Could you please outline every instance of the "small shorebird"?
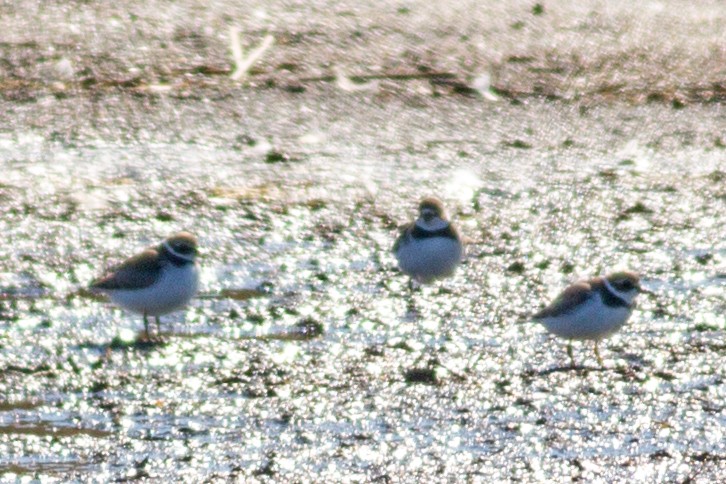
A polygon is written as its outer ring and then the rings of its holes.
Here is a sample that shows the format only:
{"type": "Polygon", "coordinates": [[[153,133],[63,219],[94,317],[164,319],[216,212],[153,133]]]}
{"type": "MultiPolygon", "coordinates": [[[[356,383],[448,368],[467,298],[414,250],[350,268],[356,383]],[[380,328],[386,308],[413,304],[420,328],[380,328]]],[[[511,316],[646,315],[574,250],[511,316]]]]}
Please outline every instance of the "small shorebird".
{"type": "Polygon", "coordinates": [[[123,262],[106,275],[90,283],[90,289],[107,294],[112,301],[124,308],[143,315],[146,337],[149,338],[148,316],[155,317],[158,330],[160,326],[160,316],[183,308],[196,293],[198,289],[199,271],[196,263],[197,243],[195,236],[187,232],[179,232],[166,239],[158,246],[149,248],[123,262]]]}
{"type": "Polygon", "coordinates": [[[419,205],[419,216],[415,222],[408,224],[402,228],[402,232],[394,243],[393,250],[402,272],[410,276],[412,280],[421,283],[426,283],[452,275],[461,260],[463,253],[463,244],[462,239],[457,230],[446,217],[442,202],[436,198],[430,197],[422,200],[419,205]]]}
{"type": "Polygon", "coordinates": [[[567,288],[549,305],[534,315],[533,319],[543,324],[549,332],[568,340],[567,352],[574,368],[575,364],[571,344],[572,340],[594,340],[594,350],[598,363],[603,367],[603,362],[599,352],[598,342],[618,331],[626,322],[630,316],[634,307],[634,298],[641,292],[648,292],[641,288],[638,275],[632,272],[624,271],[575,283],[567,288]]]}

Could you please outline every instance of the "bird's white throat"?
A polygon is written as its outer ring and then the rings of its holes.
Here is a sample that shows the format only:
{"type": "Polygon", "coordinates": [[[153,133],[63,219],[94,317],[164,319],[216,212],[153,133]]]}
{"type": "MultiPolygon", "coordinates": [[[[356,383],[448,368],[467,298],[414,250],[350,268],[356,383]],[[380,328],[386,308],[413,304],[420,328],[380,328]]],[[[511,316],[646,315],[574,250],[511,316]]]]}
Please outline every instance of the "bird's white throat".
{"type": "Polygon", "coordinates": [[[194,256],[193,256],[182,254],[173,249],[171,245],[166,241],[164,241],[163,244],[164,248],[176,257],[177,257],[186,261],[190,262],[194,262],[194,256]]]}
{"type": "Polygon", "coordinates": [[[441,230],[446,228],[449,224],[449,222],[438,217],[434,217],[429,222],[421,218],[417,219],[416,224],[418,227],[426,231],[431,232],[441,230]]]}
{"type": "Polygon", "coordinates": [[[624,293],[615,289],[610,283],[607,278],[603,278],[603,283],[607,291],[611,293],[615,297],[619,299],[628,305],[632,304],[633,300],[638,293],[633,292],[632,295],[630,292],[624,293]]]}

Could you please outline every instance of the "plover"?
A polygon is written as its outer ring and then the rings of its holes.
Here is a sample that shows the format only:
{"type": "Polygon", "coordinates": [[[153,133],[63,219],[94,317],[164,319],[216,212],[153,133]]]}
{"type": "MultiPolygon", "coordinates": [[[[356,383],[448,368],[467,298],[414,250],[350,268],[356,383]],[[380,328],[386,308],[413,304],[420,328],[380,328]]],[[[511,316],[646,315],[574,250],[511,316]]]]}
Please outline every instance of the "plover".
{"type": "Polygon", "coordinates": [[[410,276],[412,280],[421,283],[427,283],[452,275],[461,260],[463,253],[463,244],[462,239],[457,230],[447,219],[442,202],[436,198],[430,197],[422,200],[419,205],[419,216],[415,222],[408,224],[402,228],[402,232],[394,243],[393,250],[402,272],[410,276]]]}
{"type": "Polygon", "coordinates": [[[626,322],[630,316],[634,307],[634,300],[639,292],[648,292],[641,288],[638,275],[632,272],[623,271],[578,282],[568,287],[549,305],[534,315],[533,319],[543,324],[549,332],[568,340],[567,352],[574,368],[575,364],[571,344],[572,340],[593,340],[595,353],[598,363],[603,366],[598,346],[600,341],[618,331],[626,322]]]}
{"type": "Polygon", "coordinates": [[[125,309],[142,314],[147,338],[149,337],[148,316],[155,317],[158,329],[160,325],[160,316],[183,308],[196,293],[198,289],[199,271],[196,263],[197,241],[195,236],[187,232],[179,232],[166,239],[158,246],[149,248],[123,262],[106,275],[90,283],[90,289],[107,294],[112,301],[125,309]]]}

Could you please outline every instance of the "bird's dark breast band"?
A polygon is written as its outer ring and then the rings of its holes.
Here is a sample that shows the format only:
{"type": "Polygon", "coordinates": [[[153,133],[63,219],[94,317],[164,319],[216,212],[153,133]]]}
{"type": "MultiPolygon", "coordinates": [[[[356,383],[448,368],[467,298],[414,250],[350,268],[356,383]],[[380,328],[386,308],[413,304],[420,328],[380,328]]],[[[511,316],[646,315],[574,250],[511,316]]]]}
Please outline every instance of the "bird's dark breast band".
{"type": "Polygon", "coordinates": [[[419,240],[430,238],[441,237],[449,238],[453,240],[457,240],[457,236],[450,224],[445,227],[441,229],[433,231],[428,231],[422,228],[417,225],[414,226],[410,233],[410,237],[414,239],[419,240]]]}
{"type": "Polygon", "coordinates": [[[162,245],[161,250],[165,258],[171,262],[174,266],[180,267],[192,263],[189,259],[180,256],[169,250],[162,245]]]}
{"type": "Polygon", "coordinates": [[[606,286],[603,291],[600,291],[603,303],[609,307],[621,307],[630,308],[633,306],[623,299],[611,293],[611,292],[606,286]]]}

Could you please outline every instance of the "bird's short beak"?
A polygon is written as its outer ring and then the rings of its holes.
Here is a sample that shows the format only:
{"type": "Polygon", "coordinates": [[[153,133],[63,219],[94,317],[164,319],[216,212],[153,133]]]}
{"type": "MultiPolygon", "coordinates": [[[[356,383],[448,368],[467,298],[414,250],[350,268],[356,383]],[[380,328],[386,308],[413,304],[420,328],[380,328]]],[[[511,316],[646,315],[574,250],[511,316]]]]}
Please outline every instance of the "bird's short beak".
{"type": "Polygon", "coordinates": [[[639,286],[638,289],[639,293],[647,294],[648,295],[652,297],[654,297],[658,295],[654,292],[642,286],[639,286]]]}
{"type": "Polygon", "coordinates": [[[431,221],[435,216],[435,215],[432,211],[428,210],[424,210],[421,214],[422,218],[427,222],[431,221]]]}

